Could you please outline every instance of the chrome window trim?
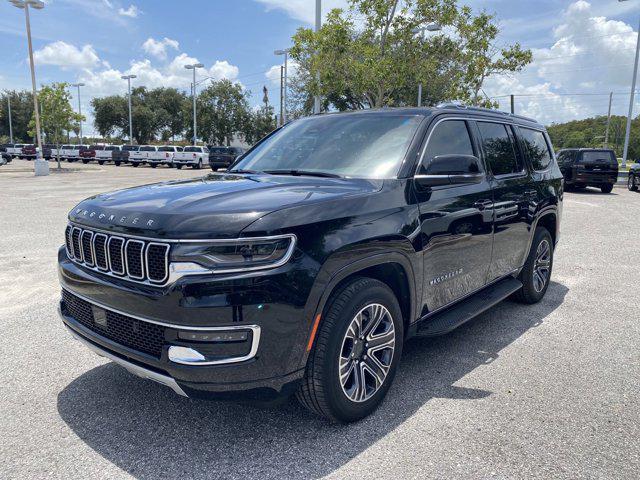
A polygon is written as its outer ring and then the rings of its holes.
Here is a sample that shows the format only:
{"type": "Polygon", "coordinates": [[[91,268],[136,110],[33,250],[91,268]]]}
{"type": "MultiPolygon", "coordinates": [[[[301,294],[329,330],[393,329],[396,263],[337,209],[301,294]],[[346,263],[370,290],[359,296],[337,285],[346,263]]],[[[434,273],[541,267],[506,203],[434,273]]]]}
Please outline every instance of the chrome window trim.
{"type": "MultiPolygon", "coordinates": [[[[522,170],[520,171],[497,175],[491,172],[491,176],[496,179],[505,179],[525,177],[529,174],[526,156],[525,152],[521,152],[523,156],[522,161],[522,170]]],[[[511,126],[511,133],[513,136],[513,144],[514,148],[519,148],[519,144],[520,140],[516,132],[516,128],[520,126],[512,122],[506,122],[495,119],[486,120],[484,119],[475,119],[476,123],[495,123],[500,124],[506,127],[511,126]]],[[[484,148],[482,144],[482,133],[478,131],[480,138],[480,146],[482,150],[483,158],[485,155],[484,148]]],[[[486,168],[490,171],[490,166],[487,162],[486,168]]],[[[517,157],[517,153],[515,150],[514,152],[517,157]]],[[[486,158],[484,158],[485,162],[486,158]]]]}
{"type": "Polygon", "coordinates": [[[83,255],[84,262],[87,266],[94,267],[95,265],[95,254],[93,246],[93,239],[94,233],[89,230],[82,230],[80,237],[80,242],[81,248],[83,255]],[[91,257],[91,263],[89,263],[84,254],[84,239],[86,233],[90,236],[89,240],[89,244],[91,257]]]}
{"type": "Polygon", "coordinates": [[[84,262],[82,245],[81,242],[82,229],[78,227],[74,226],[72,229],[71,236],[72,241],[73,255],[74,259],[80,261],[80,262],[84,262]],[[76,230],[80,232],[78,236],[80,255],[76,255],[75,249],[75,245],[73,243],[73,235],[76,230]]]}
{"type": "Polygon", "coordinates": [[[77,293],[68,288],[62,288],[67,292],[89,303],[109,311],[141,321],[177,330],[197,331],[202,332],[249,330],[252,332],[252,341],[250,350],[247,355],[210,361],[197,361],[193,362],[181,361],[171,361],[177,363],[188,365],[199,365],[203,366],[210,365],[219,365],[244,362],[255,357],[258,351],[261,334],[261,327],[255,324],[245,325],[213,326],[203,326],[205,327],[179,325],[153,320],[125,312],[103,304],[94,300],[77,293]]]}
{"type": "Polygon", "coordinates": [[[160,285],[165,283],[165,282],[169,276],[169,257],[170,245],[165,243],[153,242],[148,242],[143,252],[144,256],[144,265],[147,277],[152,284],[156,284],[160,285]],[[166,248],[165,249],[164,257],[165,269],[165,275],[163,279],[159,280],[155,280],[150,278],[149,274],[148,259],[149,261],[148,251],[150,246],[154,245],[166,248]]]}
{"type": "Polygon", "coordinates": [[[127,239],[124,248],[124,261],[126,276],[137,281],[144,280],[145,276],[145,242],[135,239],[127,239]],[[132,275],[129,270],[128,255],[128,249],[130,244],[141,244],[142,246],[140,253],[140,262],[141,276],[136,276],[132,275]]]}
{"type": "Polygon", "coordinates": [[[93,237],[94,261],[95,267],[102,272],[109,271],[109,260],[108,243],[109,237],[102,233],[95,233],[93,237]],[[104,239],[105,258],[106,266],[105,268],[100,267],[97,263],[97,258],[95,246],[99,237],[103,237],[104,239]]]}
{"type": "Polygon", "coordinates": [[[107,242],[107,252],[109,271],[107,273],[112,275],[116,278],[122,278],[126,273],[125,261],[124,256],[124,246],[126,242],[124,238],[117,236],[110,236],[107,242]],[[120,272],[115,270],[112,265],[110,250],[110,243],[115,239],[122,240],[122,244],[120,250],[122,261],[122,271],[120,272]]]}

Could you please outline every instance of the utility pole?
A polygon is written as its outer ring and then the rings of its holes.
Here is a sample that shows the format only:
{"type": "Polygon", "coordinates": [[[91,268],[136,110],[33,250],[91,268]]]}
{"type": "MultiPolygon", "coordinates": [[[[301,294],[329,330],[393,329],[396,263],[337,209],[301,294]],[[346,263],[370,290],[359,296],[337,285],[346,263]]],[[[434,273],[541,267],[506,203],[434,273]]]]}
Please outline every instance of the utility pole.
{"type": "Polygon", "coordinates": [[[285,123],[283,122],[284,100],[284,66],[281,65],[280,70],[280,106],[279,125],[281,126],[285,123]]]}
{"type": "Polygon", "coordinates": [[[612,102],[613,92],[610,92],[609,98],[608,111],[605,136],[604,145],[604,149],[608,148],[608,143],[610,126],[611,114],[612,102]]]}
{"type": "Polygon", "coordinates": [[[131,94],[131,79],[138,77],[135,75],[125,75],[120,78],[128,81],[128,99],[129,121],[129,143],[133,145],[132,126],[132,117],[131,94]]]}
{"type": "MultiPolygon", "coordinates": [[[[425,32],[437,32],[442,30],[442,26],[437,23],[433,22],[428,24],[424,27],[417,27],[412,30],[412,33],[415,35],[420,34],[420,37],[424,42],[425,32]]],[[[422,106],[422,82],[419,82],[418,87],[418,101],[417,106],[420,107],[422,106]]]]}
{"type": "Polygon", "coordinates": [[[417,106],[420,107],[422,106],[422,83],[419,83],[418,86],[418,99],[417,106]]]}
{"type": "MultiPolygon", "coordinates": [[[[322,17],[321,10],[321,0],[316,0],[315,19],[315,28],[316,34],[321,28],[322,17]]],[[[321,99],[319,94],[314,95],[314,113],[319,115],[321,108],[321,99]]],[[[318,71],[315,78],[319,89],[320,79],[320,74],[318,71]]]]}
{"type": "Polygon", "coordinates": [[[513,95],[510,95],[510,104],[511,114],[515,114],[515,95],[511,94],[513,95]]]}
{"type": "Polygon", "coordinates": [[[193,145],[195,146],[197,144],[197,140],[196,107],[196,69],[204,67],[203,63],[195,63],[197,64],[185,65],[184,68],[189,70],[193,70],[193,88],[192,92],[193,104],[193,145]]]}
{"type": "Polygon", "coordinates": [[[7,90],[8,115],[9,123],[10,143],[14,143],[13,137],[12,122],[11,107],[10,94],[7,90]]]}
{"type": "MultiPolygon", "coordinates": [[[[77,84],[72,84],[69,86],[73,87],[77,87],[78,97],[78,112],[81,118],[81,105],[80,91],[80,87],[86,85],[83,83],[75,83],[77,84]]],[[[80,135],[80,144],[83,144],[83,136],[82,123],[82,119],[80,119],[79,123],[80,135]]]]}

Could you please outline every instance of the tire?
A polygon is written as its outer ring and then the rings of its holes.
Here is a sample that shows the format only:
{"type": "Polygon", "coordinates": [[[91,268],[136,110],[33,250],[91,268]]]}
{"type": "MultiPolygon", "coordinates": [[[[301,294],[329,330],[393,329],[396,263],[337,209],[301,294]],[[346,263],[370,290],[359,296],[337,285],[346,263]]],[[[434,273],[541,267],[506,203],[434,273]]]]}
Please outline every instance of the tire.
{"type": "MultiPolygon", "coordinates": [[[[346,284],[332,295],[325,308],[313,349],[308,358],[305,376],[296,394],[300,403],[312,412],[336,422],[353,422],[368,416],[380,405],[392,383],[402,353],[403,335],[403,323],[401,310],[396,297],[388,286],[375,279],[359,277],[346,284]],[[386,347],[373,352],[366,348],[366,343],[360,341],[353,327],[359,316],[361,322],[363,317],[376,318],[376,311],[380,320],[364,338],[373,341],[386,342],[386,347]],[[350,372],[341,381],[339,373],[340,363],[350,372]],[[357,388],[363,382],[358,382],[356,372],[361,372],[365,388],[357,388]],[[371,373],[371,364],[378,370],[378,381],[371,373]]],[[[371,324],[361,323],[366,330],[371,324]]]]}
{"type": "Polygon", "coordinates": [[[600,187],[602,193],[608,194],[612,192],[613,188],[613,184],[605,184],[600,187]]]}
{"type": "Polygon", "coordinates": [[[176,166],[175,166],[178,170],[182,169],[183,165],[181,164],[176,164],[176,166]]]}
{"type": "Polygon", "coordinates": [[[211,169],[214,173],[215,172],[218,170],[218,167],[211,165],[211,169]]]}
{"type": "Polygon", "coordinates": [[[139,164],[138,162],[134,162],[133,164],[132,162],[132,166],[135,168],[136,168],[140,165],[139,164]]]}
{"type": "Polygon", "coordinates": [[[90,162],[88,160],[84,160],[83,158],[82,162],[83,164],[87,164],[90,162]]]}
{"type": "Polygon", "coordinates": [[[155,168],[158,166],[154,163],[153,163],[148,164],[152,167],[150,168],[155,168]]]}
{"type": "Polygon", "coordinates": [[[552,238],[548,230],[543,227],[537,227],[528,257],[524,266],[519,276],[519,280],[523,283],[523,288],[514,294],[514,299],[519,302],[527,304],[533,304],[539,302],[544,296],[549,286],[553,264],[554,247],[552,238]],[[548,251],[546,258],[541,255],[545,249],[544,244],[546,244],[548,251]],[[543,278],[534,277],[535,272],[543,278]]]}
{"type": "Polygon", "coordinates": [[[104,165],[105,161],[98,161],[99,166],[100,165],[104,165]]]}
{"type": "Polygon", "coordinates": [[[199,160],[197,166],[195,168],[199,170],[202,169],[203,162],[201,161],[203,160],[199,160]]]}
{"type": "Polygon", "coordinates": [[[631,191],[636,191],[638,190],[638,186],[636,182],[637,182],[634,174],[630,173],[628,177],[628,190],[631,191]]]}
{"type": "Polygon", "coordinates": [[[120,166],[121,164],[121,162],[114,162],[115,164],[115,166],[120,166]]]}

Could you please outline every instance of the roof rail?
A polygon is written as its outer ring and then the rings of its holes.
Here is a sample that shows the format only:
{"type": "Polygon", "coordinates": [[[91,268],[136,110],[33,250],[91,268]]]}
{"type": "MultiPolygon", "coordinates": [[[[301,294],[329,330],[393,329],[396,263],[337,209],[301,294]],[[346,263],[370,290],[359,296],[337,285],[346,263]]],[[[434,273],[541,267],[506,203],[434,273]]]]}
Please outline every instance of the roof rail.
{"type": "Polygon", "coordinates": [[[515,118],[535,123],[539,123],[533,118],[515,114],[512,113],[494,109],[482,107],[470,106],[463,104],[456,103],[450,102],[445,102],[437,105],[436,108],[454,108],[462,110],[474,111],[479,112],[498,114],[513,118],[515,118]]]}

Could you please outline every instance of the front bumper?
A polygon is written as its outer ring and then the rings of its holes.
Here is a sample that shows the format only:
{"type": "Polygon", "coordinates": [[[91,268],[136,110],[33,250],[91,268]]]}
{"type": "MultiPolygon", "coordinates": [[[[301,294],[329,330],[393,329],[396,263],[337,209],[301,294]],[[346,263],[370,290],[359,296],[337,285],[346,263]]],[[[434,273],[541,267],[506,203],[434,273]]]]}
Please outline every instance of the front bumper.
{"type": "MultiPolygon", "coordinates": [[[[151,373],[143,375],[147,378],[159,374],[175,382],[188,396],[198,398],[244,398],[268,400],[291,393],[304,373],[305,340],[308,336],[310,323],[303,313],[305,296],[296,297],[287,283],[290,274],[284,266],[280,272],[263,273],[258,276],[231,279],[219,278],[185,277],[173,284],[161,288],[139,285],[97,274],[71,262],[62,248],[59,257],[59,275],[63,289],[95,306],[118,315],[127,315],[139,321],[160,324],[165,328],[162,350],[158,355],[150,355],[135,348],[130,348],[99,333],[99,329],[91,329],[70,315],[62,300],[60,308],[63,321],[74,334],[98,349],[151,373]],[[234,328],[251,331],[251,348],[241,355],[236,352],[231,361],[214,364],[182,364],[169,359],[169,347],[174,346],[194,347],[194,342],[179,338],[178,331],[227,331],[234,328]]],[[[200,351],[199,344],[195,343],[195,349],[200,351]]]]}

